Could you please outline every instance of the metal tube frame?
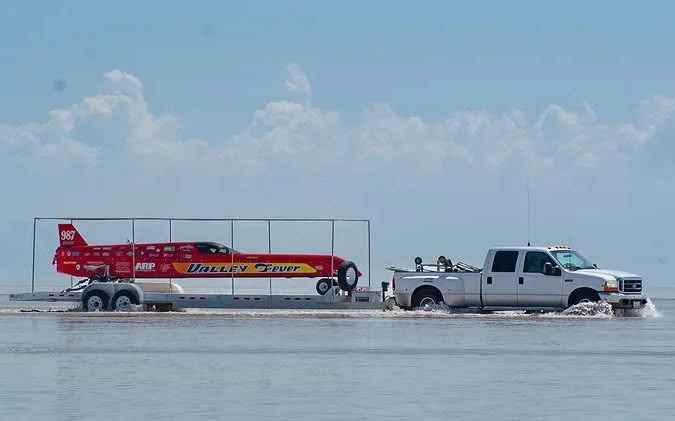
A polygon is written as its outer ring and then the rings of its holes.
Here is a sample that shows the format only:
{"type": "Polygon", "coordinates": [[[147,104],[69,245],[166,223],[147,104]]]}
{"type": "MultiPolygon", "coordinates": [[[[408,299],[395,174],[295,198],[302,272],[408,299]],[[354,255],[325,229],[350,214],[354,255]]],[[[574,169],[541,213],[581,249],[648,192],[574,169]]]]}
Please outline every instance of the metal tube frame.
{"type": "MultiPolygon", "coordinates": [[[[36,248],[36,234],[37,222],[41,220],[70,220],[71,224],[77,221],[130,221],[132,229],[132,274],[135,281],[135,262],[136,258],[135,247],[135,221],[169,221],[169,241],[172,242],[172,221],[211,222],[230,222],[231,227],[231,248],[234,249],[234,221],[249,222],[268,222],[268,252],[271,253],[271,222],[331,222],[331,277],[334,272],[335,223],[336,222],[359,222],[367,224],[368,276],[368,286],[371,287],[371,228],[370,219],[332,218],[180,218],[158,217],[129,217],[117,218],[107,217],[103,218],[89,217],[33,217],[33,224],[32,260],[31,279],[31,292],[35,293],[35,270],[36,248]]],[[[232,273],[231,288],[232,296],[235,292],[234,273],[232,273]]],[[[270,277],[269,293],[272,294],[272,281],[270,277]]],[[[331,284],[331,289],[335,297],[334,289],[331,284]]],[[[169,279],[170,285],[173,280],[169,279]]]]}

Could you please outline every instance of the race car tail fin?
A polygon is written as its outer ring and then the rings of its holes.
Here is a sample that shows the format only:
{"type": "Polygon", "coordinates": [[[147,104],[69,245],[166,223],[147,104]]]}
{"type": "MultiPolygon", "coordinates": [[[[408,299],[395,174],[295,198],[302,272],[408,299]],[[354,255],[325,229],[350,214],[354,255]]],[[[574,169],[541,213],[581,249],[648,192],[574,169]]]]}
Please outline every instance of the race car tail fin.
{"type": "Polygon", "coordinates": [[[87,243],[74,226],[73,224],[59,224],[58,227],[60,246],[86,246],[87,243]]]}

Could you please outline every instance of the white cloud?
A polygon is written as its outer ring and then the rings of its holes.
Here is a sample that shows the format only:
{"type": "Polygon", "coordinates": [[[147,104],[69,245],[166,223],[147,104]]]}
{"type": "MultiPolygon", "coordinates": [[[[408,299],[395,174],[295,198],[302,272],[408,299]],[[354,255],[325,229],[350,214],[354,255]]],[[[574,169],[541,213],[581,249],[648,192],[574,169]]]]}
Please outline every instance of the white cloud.
{"type": "Polygon", "coordinates": [[[311,85],[304,71],[296,63],[292,63],[287,66],[288,78],[284,83],[285,87],[292,93],[295,94],[307,105],[311,104],[312,90],[311,85]]]}
{"type": "Polygon", "coordinates": [[[338,113],[311,105],[311,85],[304,72],[297,64],[290,64],[285,85],[290,93],[299,96],[299,102],[287,100],[270,102],[252,114],[251,122],[239,134],[212,142],[184,136],[176,116],[152,114],[145,99],[141,80],[119,69],[104,73],[105,89],[101,94],[85,98],[78,104],[50,111],[45,122],[13,126],[0,123],[0,144],[11,154],[25,157],[34,156],[63,163],[78,162],[94,165],[102,155],[119,157],[116,153],[126,154],[141,165],[155,169],[192,167],[235,175],[247,175],[282,167],[337,169],[364,167],[375,170],[382,167],[400,164],[426,172],[441,172],[459,165],[498,168],[512,161],[519,161],[532,171],[558,167],[567,169],[596,167],[629,157],[651,139],[660,126],[675,114],[675,98],[653,97],[640,103],[637,120],[612,124],[598,122],[590,105],[584,102],[579,110],[568,109],[553,103],[530,121],[521,110],[515,109],[501,114],[478,110],[460,111],[439,122],[431,122],[420,116],[404,116],[387,104],[376,104],[365,108],[359,122],[349,125],[342,122],[338,113]]]}
{"type": "Polygon", "coordinates": [[[670,98],[659,95],[655,95],[648,99],[641,101],[639,110],[644,121],[648,123],[648,124],[657,125],[661,124],[670,119],[675,113],[675,98],[670,98]]]}

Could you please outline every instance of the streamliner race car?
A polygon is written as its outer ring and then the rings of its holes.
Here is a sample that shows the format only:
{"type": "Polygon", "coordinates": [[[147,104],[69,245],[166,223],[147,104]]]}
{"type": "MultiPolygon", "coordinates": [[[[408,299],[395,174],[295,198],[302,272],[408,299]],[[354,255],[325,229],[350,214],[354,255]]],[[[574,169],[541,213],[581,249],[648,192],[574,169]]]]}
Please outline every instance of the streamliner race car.
{"type": "Polygon", "coordinates": [[[354,263],[338,256],[315,254],[282,254],[244,253],[215,242],[174,242],[103,245],[89,245],[72,224],[58,224],[60,246],[56,250],[53,262],[57,268],[57,272],[96,281],[110,281],[127,279],[178,278],[203,278],[226,277],[249,278],[321,278],[316,285],[317,292],[323,295],[333,287],[335,277],[341,290],[350,291],[357,287],[358,278],[362,275],[354,263]]]}

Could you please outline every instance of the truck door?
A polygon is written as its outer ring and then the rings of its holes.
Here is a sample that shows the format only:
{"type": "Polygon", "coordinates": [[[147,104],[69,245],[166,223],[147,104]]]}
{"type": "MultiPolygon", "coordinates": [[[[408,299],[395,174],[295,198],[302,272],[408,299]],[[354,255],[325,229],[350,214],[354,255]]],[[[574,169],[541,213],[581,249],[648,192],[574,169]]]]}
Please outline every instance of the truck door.
{"type": "Polygon", "coordinates": [[[482,278],[483,305],[488,306],[513,306],[517,305],[518,274],[516,269],[519,253],[517,250],[499,250],[494,253],[491,265],[482,278]]]}
{"type": "Polygon", "coordinates": [[[550,263],[554,268],[557,264],[548,253],[541,251],[527,251],[525,255],[519,276],[518,293],[518,302],[519,306],[533,307],[558,307],[561,305],[562,283],[562,277],[558,274],[545,274],[544,267],[545,263],[550,263]]]}

